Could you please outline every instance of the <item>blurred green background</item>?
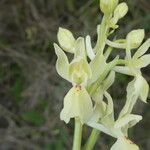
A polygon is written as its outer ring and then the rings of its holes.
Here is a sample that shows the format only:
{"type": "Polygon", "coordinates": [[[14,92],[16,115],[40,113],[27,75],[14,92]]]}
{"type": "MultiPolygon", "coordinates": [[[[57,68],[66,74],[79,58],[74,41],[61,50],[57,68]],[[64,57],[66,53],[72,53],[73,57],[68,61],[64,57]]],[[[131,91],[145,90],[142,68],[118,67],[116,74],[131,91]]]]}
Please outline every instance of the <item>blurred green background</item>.
{"type": "MultiPolygon", "coordinates": [[[[70,87],[70,84],[58,76],[55,69],[55,65],[56,57],[54,53],[53,43],[58,41],[56,36],[59,26],[69,29],[74,33],[75,37],[82,35],[83,36],[89,34],[96,40],[96,25],[101,22],[102,14],[99,9],[99,0],[16,0],[0,0],[0,150],[71,150],[73,131],[73,122],[67,125],[60,121],[59,116],[62,106],[63,98],[70,87]]],[[[128,14],[124,19],[120,21],[120,28],[116,33],[117,37],[124,37],[130,30],[140,28],[145,28],[146,32],[146,38],[150,37],[150,0],[127,0],[130,9],[128,14]]],[[[141,150],[150,150],[150,103],[146,104],[139,102],[138,103],[135,108],[134,112],[143,115],[143,121],[130,130],[131,139],[140,145],[141,150]]],[[[115,108],[117,111],[121,109],[125,101],[125,88],[130,79],[125,76],[117,75],[115,84],[110,91],[115,101],[115,108]]],[[[108,150],[115,140],[102,133],[95,147],[95,150],[108,150]]],[[[150,84],[150,67],[146,67],[143,71],[144,76],[150,84]]],[[[89,135],[91,129],[85,127],[84,130],[83,143],[89,135]]]]}

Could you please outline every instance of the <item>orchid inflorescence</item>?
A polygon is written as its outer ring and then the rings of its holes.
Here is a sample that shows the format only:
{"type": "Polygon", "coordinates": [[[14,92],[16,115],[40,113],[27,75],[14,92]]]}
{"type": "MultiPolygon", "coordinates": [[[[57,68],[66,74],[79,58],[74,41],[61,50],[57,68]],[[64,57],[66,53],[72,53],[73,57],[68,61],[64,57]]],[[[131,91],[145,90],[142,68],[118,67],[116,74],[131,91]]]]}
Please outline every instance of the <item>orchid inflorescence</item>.
{"type": "MultiPolygon", "coordinates": [[[[150,64],[150,54],[145,54],[148,50],[150,46],[150,39],[149,39],[143,43],[145,34],[143,29],[134,30],[127,34],[126,39],[116,39],[111,41],[109,38],[115,31],[118,27],[118,21],[126,15],[128,11],[128,5],[124,2],[119,4],[118,0],[100,0],[100,8],[104,15],[102,21],[102,23],[97,26],[97,39],[94,49],[92,46],[91,41],[91,37],[88,35],[85,37],[74,38],[73,34],[68,30],[63,28],[59,28],[58,35],[59,46],[54,44],[55,51],[58,58],[56,64],[56,70],[61,77],[72,83],[72,87],[64,98],[64,105],[59,118],[67,123],[73,118],[82,126],[83,124],[103,132],[117,139],[116,143],[111,148],[111,150],[132,150],[137,150],[140,148],[128,138],[128,129],[132,127],[142,119],[142,116],[133,114],[132,113],[133,108],[137,101],[139,99],[146,103],[149,90],[149,85],[142,75],[141,68],[145,67],[150,64]],[[128,83],[126,91],[126,102],[116,120],[114,117],[114,109],[112,97],[108,92],[108,90],[115,81],[115,72],[133,77],[132,81],[128,83]],[[110,54],[117,49],[125,51],[125,59],[120,59],[118,54],[111,62],[109,59],[110,54]],[[69,62],[65,52],[71,53],[73,55],[73,59],[69,62]]],[[[80,150],[80,141],[77,145],[75,141],[73,148],[75,150],[80,150]]],[[[90,148],[85,148],[86,144],[83,148],[90,150],[90,148]]]]}

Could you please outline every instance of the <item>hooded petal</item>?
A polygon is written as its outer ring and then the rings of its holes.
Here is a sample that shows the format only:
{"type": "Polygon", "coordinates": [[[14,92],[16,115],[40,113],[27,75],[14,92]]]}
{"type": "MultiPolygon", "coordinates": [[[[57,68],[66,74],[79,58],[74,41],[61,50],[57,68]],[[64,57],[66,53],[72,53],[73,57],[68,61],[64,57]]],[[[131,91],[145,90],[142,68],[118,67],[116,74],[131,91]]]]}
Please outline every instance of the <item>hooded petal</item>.
{"type": "Polygon", "coordinates": [[[77,57],[79,58],[75,58],[71,63],[69,67],[69,75],[73,83],[79,84],[83,84],[85,85],[87,84],[87,80],[91,78],[92,74],[91,69],[87,61],[81,57],[77,57]]]}
{"type": "Polygon", "coordinates": [[[128,33],[127,38],[127,46],[129,44],[131,48],[136,48],[140,46],[144,38],[145,34],[145,33],[143,29],[136,29],[138,30],[134,30],[128,33]]]}
{"type": "Polygon", "coordinates": [[[72,33],[68,30],[63,28],[59,28],[58,34],[57,35],[60,46],[66,51],[72,53],[74,53],[74,49],[73,49],[75,41],[75,39],[72,33]]]}
{"type": "Polygon", "coordinates": [[[64,107],[62,111],[61,112],[60,116],[61,120],[63,120],[67,123],[69,122],[71,118],[79,117],[81,122],[84,123],[85,123],[90,119],[93,112],[93,105],[90,97],[85,88],[80,86],[75,86],[77,87],[73,87],[67,94],[64,99],[64,107]]]}

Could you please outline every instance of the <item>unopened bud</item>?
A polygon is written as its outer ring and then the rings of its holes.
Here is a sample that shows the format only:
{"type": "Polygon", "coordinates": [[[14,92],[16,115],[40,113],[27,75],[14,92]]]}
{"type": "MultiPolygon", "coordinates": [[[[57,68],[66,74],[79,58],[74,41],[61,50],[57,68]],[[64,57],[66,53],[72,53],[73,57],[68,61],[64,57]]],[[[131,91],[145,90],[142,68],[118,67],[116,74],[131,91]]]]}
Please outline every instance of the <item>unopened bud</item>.
{"type": "Polygon", "coordinates": [[[118,4],[118,0],[100,0],[100,7],[101,11],[105,14],[108,14],[113,13],[113,12],[118,4]]]}
{"type": "Polygon", "coordinates": [[[120,3],[116,8],[114,12],[114,17],[118,19],[120,19],[124,17],[127,13],[128,11],[128,7],[126,3],[124,2],[122,3],[120,3]]]}

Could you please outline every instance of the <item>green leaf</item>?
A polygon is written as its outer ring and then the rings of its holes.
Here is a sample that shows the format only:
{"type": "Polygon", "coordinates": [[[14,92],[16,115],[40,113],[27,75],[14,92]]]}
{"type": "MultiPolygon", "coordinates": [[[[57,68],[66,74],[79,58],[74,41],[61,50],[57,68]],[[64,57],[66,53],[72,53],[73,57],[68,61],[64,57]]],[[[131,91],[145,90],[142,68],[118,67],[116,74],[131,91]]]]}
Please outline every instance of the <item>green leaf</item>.
{"type": "Polygon", "coordinates": [[[42,125],[45,121],[45,119],[42,113],[35,111],[27,111],[29,112],[25,112],[21,114],[21,115],[23,119],[24,120],[30,123],[32,123],[36,125],[42,125]]]}

